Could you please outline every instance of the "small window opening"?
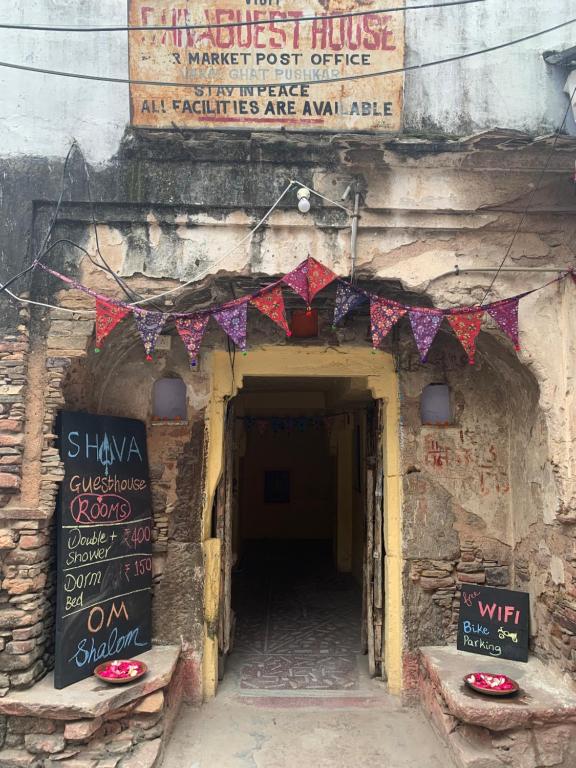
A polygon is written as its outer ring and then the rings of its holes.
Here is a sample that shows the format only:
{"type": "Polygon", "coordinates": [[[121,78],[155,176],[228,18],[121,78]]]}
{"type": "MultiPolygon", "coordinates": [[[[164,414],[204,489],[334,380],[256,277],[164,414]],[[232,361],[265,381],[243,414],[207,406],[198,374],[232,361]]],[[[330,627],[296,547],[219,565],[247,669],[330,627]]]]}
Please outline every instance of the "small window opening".
{"type": "Polygon", "coordinates": [[[424,388],[422,392],[420,407],[422,424],[427,425],[445,426],[453,423],[450,390],[449,385],[442,383],[432,383],[424,388]]]}
{"type": "Polygon", "coordinates": [[[187,420],[186,386],[182,379],[175,377],[173,378],[163,378],[158,380],[154,383],[153,398],[153,416],[155,420],[178,421],[187,420]]]}

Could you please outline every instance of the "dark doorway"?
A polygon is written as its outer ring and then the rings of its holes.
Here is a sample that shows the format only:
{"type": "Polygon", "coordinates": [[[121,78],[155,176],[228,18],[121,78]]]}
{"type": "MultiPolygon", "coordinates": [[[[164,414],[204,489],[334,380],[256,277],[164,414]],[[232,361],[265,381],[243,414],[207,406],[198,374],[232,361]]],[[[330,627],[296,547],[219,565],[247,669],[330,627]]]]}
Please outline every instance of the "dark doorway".
{"type": "Polygon", "coordinates": [[[219,502],[228,518],[228,540],[223,536],[223,598],[221,624],[227,624],[221,643],[226,656],[226,672],[235,676],[241,689],[266,691],[355,690],[366,665],[367,650],[366,531],[366,431],[373,402],[361,391],[350,387],[349,381],[337,379],[245,379],[243,391],[231,404],[227,426],[228,489],[219,502]]]}

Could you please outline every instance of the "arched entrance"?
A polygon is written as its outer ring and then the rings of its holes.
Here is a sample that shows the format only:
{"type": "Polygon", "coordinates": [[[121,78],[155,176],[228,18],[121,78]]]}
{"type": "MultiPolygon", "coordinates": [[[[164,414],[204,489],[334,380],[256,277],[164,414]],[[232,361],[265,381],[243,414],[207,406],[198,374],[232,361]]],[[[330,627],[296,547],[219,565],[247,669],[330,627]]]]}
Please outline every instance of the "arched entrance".
{"type": "MultiPolygon", "coordinates": [[[[232,399],[248,385],[249,380],[277,382],[282,379],[292,382],[331,380],[344,383],[350,394],[366,392],[380,408],[380,440],[374,465],[368,473],[368,485],[372,484],[369,495],[374,495],[376,507],[382,506],[382,559],[374,554],[373,571],[367,576],[377,592],[381,583],[382,604],[381,641],[377,638],[376,667],[388,681],[389,690],[394,693],[401,691],[402,671],[402,613],[401,492],[399,468],[397,383],[391,356],[384,353],[373,354],[371,350],[351,346],[334,349],[307,347],[263,347],[236,359],[233,363],[225,352],[213,351],[208,364],[211,378],[211,396],[207,411],[206,481],[203,523],[203,536],[206,574],[205,609],[205,633],[203,663],[204,693],[207,698],[215,694],[218,676],[218,634],[222,638],[222,623],[226,624],[229,598],[226,593],[229,588],[231,561],[227,552],[232,532],[214,520],[215,500],[222,489],[233,426],[228,406],[232,399]]],[[[345,533],[341,530],[335,546],[342,552],[345,533]]],[[[371,606],[368,600],[366,621],[379,621],[370,614],[371,606]]],[[[372,629],[368,623],[368,637],[372,629]]]]}

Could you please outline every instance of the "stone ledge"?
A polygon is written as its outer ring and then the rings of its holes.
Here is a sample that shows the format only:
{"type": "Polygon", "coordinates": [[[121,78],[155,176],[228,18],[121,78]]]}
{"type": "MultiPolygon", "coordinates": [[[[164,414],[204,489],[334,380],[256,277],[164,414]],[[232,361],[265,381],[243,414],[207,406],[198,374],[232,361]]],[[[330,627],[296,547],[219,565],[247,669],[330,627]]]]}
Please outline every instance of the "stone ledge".
{"type": "Polygon", "coordinates": [[[527,663],[509,661],[461,652],[453,647],[423,647],[421,651],[421,674],[427,677],[443,699],[448,715],[463,723],[486,728],[492,731],[505,731],[511,729],[562,723],[576,723],[576,690],[565,682],[555,671],[547,667],[535,657],[531,657],[527,663]],[[500,672],[513,678],[519,683],[521,690],[518,696],[507,699],[483,697],[469,690],[463,682],[464,675],[475,671],[500,672]]]}
{"type": "Polygon", "coordinates": [[[52,718],[56,720],[75,720],[100,717],[121,709],[132,702],[168,685],[172,679],[180,653],[180,648],[175,646],[160,645],[137,657],[148,665],[149,671],[142,679],[134,683],[125,685],[112,685],[103,683],[93,676],[60,690],[56,690],[53,685],[53,673],[49,674],[31,688],[23,691],[12,691],[0,701],[0,714],[52,718]]]}

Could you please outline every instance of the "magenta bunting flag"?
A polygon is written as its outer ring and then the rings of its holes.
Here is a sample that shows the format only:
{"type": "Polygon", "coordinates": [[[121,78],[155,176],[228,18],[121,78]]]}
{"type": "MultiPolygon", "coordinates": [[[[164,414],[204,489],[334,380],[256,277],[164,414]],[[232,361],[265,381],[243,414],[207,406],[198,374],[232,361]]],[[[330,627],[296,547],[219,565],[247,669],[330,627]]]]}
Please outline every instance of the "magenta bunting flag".
{"type": "Polygon", "coordinates": [[[286,317],[284,300],[281,287],[277,286],[269,290],[265,291],[260,294],[253,297],[249,302],[271,319],[285,331],[289,337],[291,333],[286,317]]]}
{"type": "Polygon", "coordinates": [[[486,310],[494,319],[512,341],[516,350],[520,350],[519,339],[518,312],[519,298],[513,298],[491,304],[486,306],[486,310]]]}
{"type": "Polygon", "coordinates": [[[335,307],[334,312],[333,325],[337,325],[349,312],[360,304],[367,300],[366,294],[356,290],[346,282],[339,282],[335,299],[335,307]]]}
{"type": "Polygon", "coordinates": [[[201,343],[209,318],[209,314],[198,314],[190,317],[178,317],[175,322],[177,330],[188,351],[189,359],[191,368],[195,366],[201,343]]]}
{"type": "Polygon", "coordinates": [[[224,307],[212,312],[212,315],[236,346],[238,346],[243,352],[246,348],[246,337],[247,315],[248,299],[242,303],[235,305],[224,307]]]}
{"type": "Polygon", "coordinates": [[[474,364],[477,338],[480,332],[482,321],[484,314],[484,310],[464,310],[459,312],[447,315],[447,319],[454,331],[457,337],[467,353],[470,364],[474,364]]]}
{"type": "Polygon", "coordinates": [[[336,276],[332,271],[311,257],[308,258],[288,274],[284,276],[283,281],[288,285],[310,305],[315,295],[334,280],[336,276]]]}
{"type": "Polygon", "coordinates": [[[394,302],[376,297],[372,297],[370,304],[371,330],[372,343],[375,350],[379,347],[392,328],[406,313],[407,309],[394,302]]]}
{"type": "Polygon", "coordinates": [[[129,314],[130,309],[122,305],[118,305],[99,298],[96,299],[96,316],[95,329],[96,341],[95,345],[96,351],[100,351],[104,340],[108,335],[125,316],[129,314]]]}
{"type": "Polygon", "coordinates": [[[134,319],[145,348],[147,359],[151,361],[157,339],[161,332],[167,318],[163,313],[153,312],[136,308],[133,308],[134,319]]]}
{"type": "Polygon", "coordinates": [[[289,273],[284,276],[283,281],[288,285],[308,303],[308,279],[307,275],[308,271],[308,259],[307,259],[289,273]]]}
{"type": "Polygon", "coordinates": [[[434,339],[444,316],[441,310],[437,310],[425,308],[417,308],[408,311],[414,337],[419,351],[421,362],[426,362],[427,354],[434,339]]]}

